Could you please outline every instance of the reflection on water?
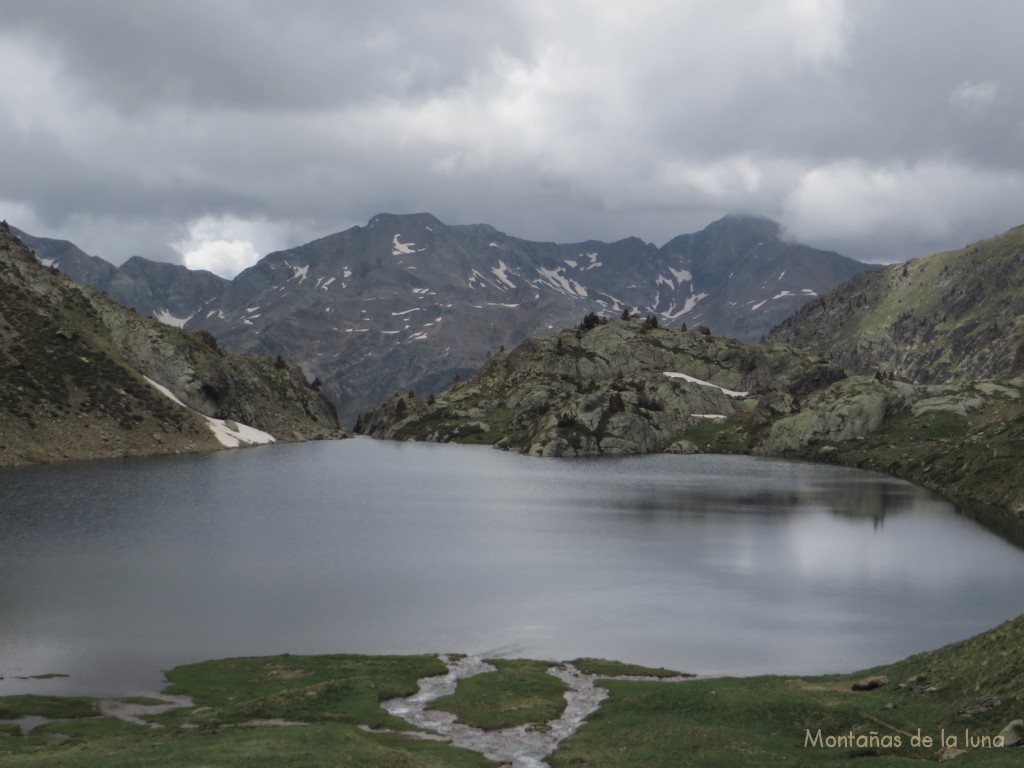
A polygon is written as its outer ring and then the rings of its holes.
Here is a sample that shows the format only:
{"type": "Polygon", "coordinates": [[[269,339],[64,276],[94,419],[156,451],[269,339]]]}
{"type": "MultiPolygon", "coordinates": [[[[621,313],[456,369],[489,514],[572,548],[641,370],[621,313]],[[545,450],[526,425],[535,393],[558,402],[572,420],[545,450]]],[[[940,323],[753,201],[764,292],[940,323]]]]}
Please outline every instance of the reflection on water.
{"type": "Polygon", "coordinates": [[[160,668],[211,657],[288,652],[505,652],[547,658],[602,656],[702,673],[821,672],[867,667],[973,634],[1021,612],[1024,556],[921,489],[881,476],[836,468],[743,457],[661,456],[585,460],[536,460],[479,448],[356,441],[269,447],[209,456],[102,462],[0,472],[0,694],[29,690],[133,693],[157,687],[160,668]],[[18,681],[14,676],[69,672],[66,680],[18,681]]]}

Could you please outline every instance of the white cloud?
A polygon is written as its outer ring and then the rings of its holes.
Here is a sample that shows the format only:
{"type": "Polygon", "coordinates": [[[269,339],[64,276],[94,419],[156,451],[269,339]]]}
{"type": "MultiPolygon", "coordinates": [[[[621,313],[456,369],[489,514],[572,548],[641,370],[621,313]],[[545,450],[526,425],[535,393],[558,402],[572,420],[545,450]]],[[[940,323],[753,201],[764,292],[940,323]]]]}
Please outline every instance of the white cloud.
{"type": "Polygon", "coordinates": [[[798,59],[814,66],[819,66],[841,58],[845,50],[845,37],[848,31],[848,20],[845,0],[787,0],[786,9],[794,31],[794,52],[798,59]]]}
{"type": "MultiPolygon", "coordinates": [[[[936,161],[911,166],[873,167],[860,162],[848,161],[812,169],[804,174],[786,200],[783,220],[792,236],[805,241],[820,242],[825,239],[850,240],[859,237],[963,246],[972,239],[1000,232],[1021,217],[1019,202],[1024,194],[1024,177],[1015,173],[980,170],[964,164],[936,161]],[[965,233],[958,241],[954,239],[957,233],[965,233]]],[[[926,255],[921,251],[906,256],[926,255]]]]}
{"type": "Polygon", "coordinates": [[[21,201],[0,199],[0,219],[30,234],[34,234],[39,225],[33,208],[21,201]]]}
{"type": "Polygon", "coordinates": [[[974,117],[979,117],[985,114],[997,99],[1000,91],[999,86],[993,82],[965,82],[956,87],[949,96],[949,101],[951,105],[974,117]]]}
{"type": "Polygon", "coordinates": [[[205,269],[226,278],[231,278],[241,271],[254,264],[269,250],[268,245],[280,237],[279,228],[262,221],[248,221],[232,217],[219,218],[208,216],[191,223],[188,227],[188,237],[171,245],[181,254],[183,263],[191,269],[205,269]]]}

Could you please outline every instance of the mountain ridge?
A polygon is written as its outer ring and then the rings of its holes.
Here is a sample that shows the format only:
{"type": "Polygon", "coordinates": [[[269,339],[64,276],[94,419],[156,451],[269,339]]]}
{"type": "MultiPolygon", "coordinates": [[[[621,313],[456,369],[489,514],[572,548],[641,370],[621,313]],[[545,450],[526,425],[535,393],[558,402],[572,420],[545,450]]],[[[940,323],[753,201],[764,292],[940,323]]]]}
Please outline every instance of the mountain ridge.
{"type": "MultiPolygon", "coordinates": [[[[564,244],[523,240],[484,224],[446,225],[430,213],[379,214],[358,226],[267,255],[229,281],[146,264],[140,259],[105,273],[91,261],[45,256],[73,278],[91,282],[139,311],[187,328],[207,330],[232,350],[283,357],[300,363],[310,379],[317,378],[347,424],[369,405],[396,392],[414,391],[424,397],[473,372],[494,352],[534,335],[570,325],[589,312],[616,318],[626,310],[657,316],[662,324],[704,324],[718,333],[756,340],[785,315],[868,265],[829,252],[782,241],[779,225],[764,218],[733,216],[717,221],[701,233],[681,235],[660,248],[633,236],[610,243],[594,240],[564,244]],[[718,263],[721,253],[727,253],[729,269],[718,263]]],[[[50,242],[46,253],[58,253],[50,242]]]]}
{"type": "Polygon", "coordinates": [[[959,382],[989,378],[1014,378],[1024,371],[1024,225],[958,250],[943,252],[865,272],[805,306],[766,335],[766,339],[799,345],[829,358],[853,372],[871,374],[877,371],[921,383],[959,382]]]}
{"type": "Polygon", "coordinates": [[[299,368],[282,360],[246,358],[221,348],[209,333],[178,330],[125,308],[101,292],[74,282],[44,265],[5,225],[0,223],[0,466],[46,461],[215,450],[222,447],[282,440],[299,440],[340,435],[333,409],[307,381],[299,368]]]}

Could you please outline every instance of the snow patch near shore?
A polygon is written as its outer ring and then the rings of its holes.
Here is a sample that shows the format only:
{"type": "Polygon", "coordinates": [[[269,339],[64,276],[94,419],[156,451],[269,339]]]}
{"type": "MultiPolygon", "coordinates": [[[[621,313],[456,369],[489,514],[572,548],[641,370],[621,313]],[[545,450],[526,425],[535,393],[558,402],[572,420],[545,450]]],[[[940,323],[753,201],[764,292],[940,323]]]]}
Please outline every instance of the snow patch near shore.
{"type": "Polygon", "coordinates": [[[236,448],[242,445],[256,445],[272,443],[276,441],[272,434],[232,421],[216,419],[206,416],[191,408],[184,403],[167,388],[148,377],[144,377],[149,384],[178,405],[193,411],[203,418],[216,438],[226,448],[236,448]]]}

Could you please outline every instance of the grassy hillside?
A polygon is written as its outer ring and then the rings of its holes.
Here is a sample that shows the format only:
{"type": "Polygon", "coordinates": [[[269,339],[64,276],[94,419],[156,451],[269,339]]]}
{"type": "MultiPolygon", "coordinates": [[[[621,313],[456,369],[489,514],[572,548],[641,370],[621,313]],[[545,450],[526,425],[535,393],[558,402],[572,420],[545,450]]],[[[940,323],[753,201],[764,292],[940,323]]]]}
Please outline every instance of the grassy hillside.
{"type": "Polygon", "coordinates": [[[804,307],[765,336],[770,341],[790,343],[835,361],[850,372],[868,374],[881,371],[910,382],[931,383],[1014,377],[1024,373],[1024,227],[1018,227],[999,236],[956,250],[864,272],[804,307]]]}

